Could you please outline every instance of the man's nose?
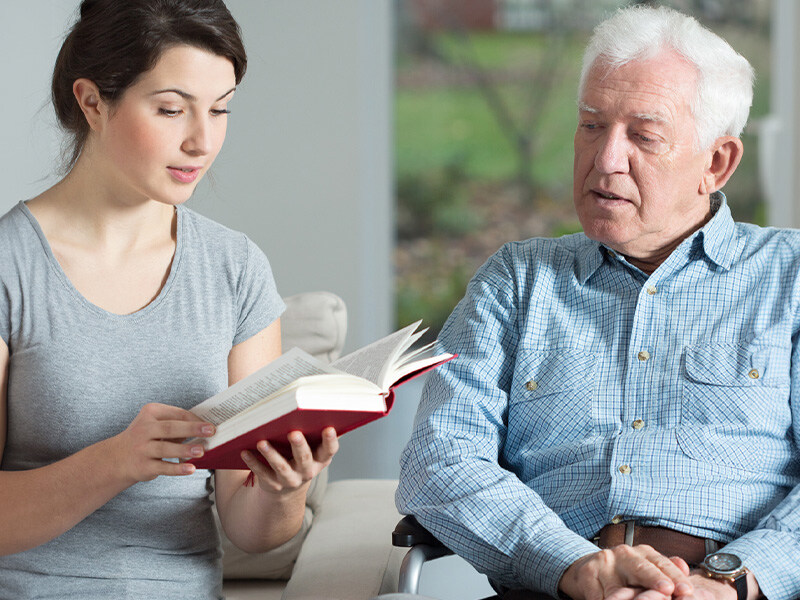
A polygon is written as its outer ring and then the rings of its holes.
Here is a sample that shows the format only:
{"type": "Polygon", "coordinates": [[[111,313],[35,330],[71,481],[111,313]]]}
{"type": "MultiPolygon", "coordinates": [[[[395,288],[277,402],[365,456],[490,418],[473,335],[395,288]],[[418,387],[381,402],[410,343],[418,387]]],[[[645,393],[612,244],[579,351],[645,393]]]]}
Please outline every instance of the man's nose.
{"type": "Polygon", "coordinates": [[[630,144],[624,131],[621,131],[615,128],[610,128],[605,131],[603,136],[599,138],[597,150],[595,157],[595,168],[600,172],[605,174],[618,173],[628,173],[630,167],[629,156],[630,144]]]}

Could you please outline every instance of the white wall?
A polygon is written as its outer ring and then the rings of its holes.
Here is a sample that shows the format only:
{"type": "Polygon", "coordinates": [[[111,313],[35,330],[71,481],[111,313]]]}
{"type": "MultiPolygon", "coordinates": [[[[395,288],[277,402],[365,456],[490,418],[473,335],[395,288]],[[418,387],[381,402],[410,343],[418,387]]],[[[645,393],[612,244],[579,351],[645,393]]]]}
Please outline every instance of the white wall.
{"type": "Polygon", "coordinates": [[[800,98],[800,38],[796,35],[800,24],[800,5],[794,0],[772,0],[772,39],[771,111],[769,115],[756,125],[759,136],[759,170],[768,209],[768,225],[780,227],[800,227],[800,147],[798,143],[800,136],[800,118],[797,111],[800,98]]]}
{"type": "Polygon", "coordinates": [[[389,0],[306,0],[296,1],[228,0],[227,4],[242,27],[249,58],[248,71],[231,106],[228,140],[215,166],[212,186],[207,181],[192,200],[192,206],[221,222],[248,233],[270,257],[282,295],[317,289],[333,290],[346,300],[351,318],[347,347],[356,348],[388,333],[392,323],[391,256],[393,241],[391,178],[392,34],[389,0]]]}
{"type": "Polygon", "coordinates": [[[3,7],[4,20],[3,34],[0,38],[0,82],[4,106],[2,132],[0,139],[0,171],[4,192],[0,199],[0,211],[5,212],[20,200],[30,198],[55,181],[52,174],[55,167],[60,138],[54,128],[54,119],[49,101],[49,80],[63,33],[78,3],[59,0],[37,0],[29,3],[9,3],[3,7]]]}

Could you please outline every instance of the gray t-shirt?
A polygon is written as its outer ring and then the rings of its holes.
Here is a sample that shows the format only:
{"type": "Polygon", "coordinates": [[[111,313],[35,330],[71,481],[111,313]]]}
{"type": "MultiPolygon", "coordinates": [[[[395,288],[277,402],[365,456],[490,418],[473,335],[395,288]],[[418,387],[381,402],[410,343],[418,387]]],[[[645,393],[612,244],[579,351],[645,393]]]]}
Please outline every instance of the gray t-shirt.
{"type": "MultiPolygon", "coordinates": [[[[245,235],[232,231],[180,205],[177,209],[177,245],[169,277],[157,298],[139,312],[123,316],[110,313],[88,302],[73,286],[57,262],[39,225],[23,202],[0,219],[0,335],[10,349],[8,396],[8,433],[1,469],[22,470],[44,466],[125,429],[146,402],[158,402],[188,408],[227,387],[227,359],[232,346],[253,336],[278,318],[284,309],[265,255],[245,235]]],[[[0,558],[0,598],[165,598],[220,598],[221,589],[220,554],[209,498],[209,472],[201,469],[189,477],[162,477],[130,487],[63,535],[35,549],[0,558]]]]}

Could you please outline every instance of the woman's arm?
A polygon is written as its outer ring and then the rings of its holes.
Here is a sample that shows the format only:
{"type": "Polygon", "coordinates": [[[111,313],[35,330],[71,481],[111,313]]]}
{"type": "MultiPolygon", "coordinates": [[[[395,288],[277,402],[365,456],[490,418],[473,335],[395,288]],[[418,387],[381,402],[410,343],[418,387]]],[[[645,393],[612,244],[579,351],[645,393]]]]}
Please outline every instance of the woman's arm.
{"type": "MultiPolygon", "coordinates": [[[[294,458],[289,462],[263,441],[257,447],[270,465],[265,465],[251,455],[244,458],[251,470],[219,470],[215,472],[217,504],[221,522],[229,539],[246,552],[261,552],[276,547],[294,536],[301,526],[305,508],[306,495],[311,479],[329,464],[338,447],[335,431],[330,428],[324,432],[322,445],[313,453],[301,432],[294,432],[289,436],[294,458]],[[256,475],[256,484],[251,487],[243,485],[251,471],[256,475]]],[[[234,347],[228,356],[229,386],[281,355],[280,322],[276,321],[258,334],[234,347]]]]}
{"type": "MultiPolygon", "coordinates": [[[[169,457],[190,458],[192,449],[178,442],[187,437],[211,435],[203,430],[204,424],[186,410],[159,404],[147,404],[125,431],[116,436],[90,446],[64,459],[43,467],[24,471],[0,471],[0,555],[11,554],[35,547],[61,535],[122,491],[138,481],[150,480],[160,475],[185,475],[194,471],[193,465],[168,463],[160,459],[169,457]]],[[[9,347],[0,339],[0,461],[3,454],[7,437],[7,406],[9,347]]]]}

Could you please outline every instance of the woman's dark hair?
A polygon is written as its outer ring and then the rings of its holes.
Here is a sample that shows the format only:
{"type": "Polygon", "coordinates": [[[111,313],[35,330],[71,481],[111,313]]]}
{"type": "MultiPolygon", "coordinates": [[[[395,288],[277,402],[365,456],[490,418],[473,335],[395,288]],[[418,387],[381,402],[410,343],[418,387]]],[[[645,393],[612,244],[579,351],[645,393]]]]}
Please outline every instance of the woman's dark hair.
{"type": "Polygon", "coordinates": [[[81,153],[89,132],[89,126],[73,94],[73,83],[80,78],[87,78],[96,84],[103,100],[113,105],[142,74],[153,68],[164,51],[176,45],[191,45],[229,59],[233,65],[237,86],[245,73],[247,59],[239,27],[222,0],[83,0],[80,7],[80,17],[68,34],[57,57],[52,79],[51,94],[58,122],[69,134],[71,155],[65,165],[65,170],[71,169],[81,153]]]}

